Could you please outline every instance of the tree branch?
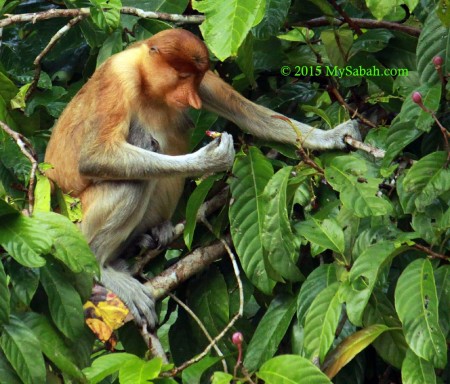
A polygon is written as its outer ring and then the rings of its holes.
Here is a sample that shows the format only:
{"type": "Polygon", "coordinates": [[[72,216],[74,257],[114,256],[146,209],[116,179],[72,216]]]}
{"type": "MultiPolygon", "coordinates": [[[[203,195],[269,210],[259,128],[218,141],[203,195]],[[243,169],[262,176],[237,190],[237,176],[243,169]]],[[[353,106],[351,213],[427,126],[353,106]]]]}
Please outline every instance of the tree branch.
{"type": "MultiPolygon", "coordinates": [[[[393,22],[359,18],[351,18],[350,20],[361,28],[372,29],[384,28],[384,29],[400,31],[416,37],[420,36],[421,30],[417,28],[393,22]]],[[[332,25],[340,26],[346,22],[341,18],[318,17],[314,19],[298,22],[293,24],[293,26],[303,26],[311,28],[332,25]]]]}

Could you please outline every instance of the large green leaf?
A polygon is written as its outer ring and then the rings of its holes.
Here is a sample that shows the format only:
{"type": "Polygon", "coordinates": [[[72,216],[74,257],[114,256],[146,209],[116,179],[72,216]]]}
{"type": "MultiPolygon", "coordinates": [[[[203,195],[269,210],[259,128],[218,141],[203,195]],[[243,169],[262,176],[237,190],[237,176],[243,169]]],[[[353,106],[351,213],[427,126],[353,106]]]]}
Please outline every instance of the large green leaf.
{"type": "Polygon", "coordinates": [[[8,286],[8,282],[6,274],[3,265],[0,261],[0,325],[8,322],[10,313],[10,292],[8,286]]]}
{"type": "Polygon", "coordinates": [[[0,339],[0,345],[8,360],[22,380],[26,384],[46,384],[46,372],[44,360],[39,342],[34,334],[21,320],[14,316],[11,316],[9,324],[3,325],[2,332],[0,339]]]}
{"type": "Polygon", "coordinates": [[[259,323],[257,328],[248,346],[244,361],[244,366],[250,371],[256,370],[266,361],[274,355],[290,324],[295,313],[296,307],[295,302],[295,298],[288,296],[277,296],[271,303],[265,314],[259,323]]]}
{"type": "Polygon", "coordinates": [[[322,369],[327,375],[331,379],[360,352],[369,345],[380,335],[390,329],[384,325],[375,324],[356,332],[348,337],[335,348],[326,358],[322,367],[322,369]]]}
{"type": "Polygon", "coordinates": [[[318,294],[312,303],[309,311],[306,316],[304,331],[304,346],[306,355],[309,359],[315,361],[318,357],[321,364],[326,354],[331,346],[335,337],[335,333],[342,311],[342,305],[339,300],[338,289],[340,283],[337,282],[330,285],[318,294]]]}
{"type": "Polygon", "coordinates": [[[235,56],[248,33],[253,26],[260,21],[263,14],[266,2],[262,0],[233,0],[225,2],[219,1],[201,1],[195,0],[191,2],[194,9],[205,14],[206,18],[205,22],[200,26],[203,36],[208,46],[217,58],[222,61],[231,56],[235,56]]]}
{"type": "Polygon", "coordinates": [[[303,357],[295,355],[280,355],[264,363],[261,367],[257,374],[266,384],[292,384],[297,383],[320,384],[331,384],[331,382],[314,364],[303,357]]]}
{"type": "Polygon", "coordinates": [[[284,278],[290,281],[299,281],[303,279],[303,276],[296,265],[299,253],[291,227],[288,215],[287,206],[287,189],[292,167],[284,167],[277,172],[270,180],[264,189],[263,198],[265,201],[266,210],[263,228],[263,234],[262,238],[264,251],[269,262],[273,269],[284,278]]]}
{"type": "Polygon", "coordinates": [[[446,364],[447,354],[447,350],[446,341],[439,324],[438,313],[438,300],[432,265],[430,261],[426,259],[417,259],[408,265],[398,280],[395,292],[395,305],[398,314],[403,326],[405,337],[411,349],[420,357],[430,362],[437,368],[444,368],[446,364]]]}
{"type": "Polygon", "coordinates": [[[40,256],[49,253],[52,244],[50,235],[47,232],[37,221],[23,215],[10,215],[1,219],[0,226],[0,245],[4,247],[7,252],[18,262],[23,265],[29,267],[39,267],[45,265],[45,259],[40,256]]]}
{"type": "Polygon", "coordinates": [[[140,360],[137,356],[127,353],[116,353],[112,354],[108,354],[95,359],[90,367],[83,369],[83,373],[85,374],[88,379],[90,384],[95,384],[101,381],[110,375],[118,371],[125,364],[130,361],[140,360]]]}
{"type": "Polygon", "coordinates": [[[341,290],[343,298],[347,305],[347,313],[351,322],[356,325],[362,325],[362,319],[363,313],[374,288],[382,272],[390,263],[393,257],[404,251],[406,247],[398,247],[394,241],[382,241],[368,247],[356,260],[351,269],[348,278],[348,284],[344,284],[341,290]]]}
{"type": "Polygon", "coordinates": [[[289,8],[291,4],[291,0],[267,0],[266,4],[265,13],[262,20],[252,31],[256,38],[263,40],[267,39],[277,34],[284,21],[287,16],[289,8]]]}
{"type": "Polygon", "coordinates": [[[376,324],[383,324],[393,329],[389,332],[386,332],[380,335],[373,343],[374,348],[383,359],[390,364],[399,369],[401,368],[406,352],[409,348],[407,344],[401,328],[401,323],[396,313],[394,306],[383,292],[374,292],[365,310],[363,320],[364,326],[368,326],[376,324]]]}
{"type": "Polygon", "coordinates": [[[22,321],[31,329],[38,340],[41,348],[46,357],[51,361],[63,372],[73,378],[79,380],[84,380],[84,375],[78,367],[73,359],[73,351],[65,344],[63,336],[59,333],[56,330],[46,317],[33,312],[29,312],[22,317],[22,321]]]}
{"type": "Polygon", "coordinates": [[[354,212],[357,217],[380,216],[388,214],[392,211],[392,205],[388,200],[378,196],[377,193],[382,180],[374,177],[369,177],[367,164],[363,160],[351,155],[346,156],[337,156],[325,170],[325,175],[327,180],[335,190],[339,191],[342,204],[348,209],[354,212]]]}
{"type": "Polygon", "coordinates": [[[23,381],[19,379],[15,371],[9,362],[8,362],[6,357],[1,349],[0,350],[0,376],[5,383],[12,384],[23,384],[23,381]]]}
{"type": "Polygon", "coordinates": [[[344,253],[345,244],[344,239],[344,233],[342,229],[338,224],[335,219],[326,219],[321,222],[313,217],[296,225],[296,230],[300,235],[304,237],[314,245],[327,249],[329,249],[341,255],[344,253]]]}
{"type": "Polygon", "coordinates": [[[399,190],[400,201],[405,212],[410,213],[414,211],[414,206],[410,203],[414,202],[416,210],[422,211],[438,197],[442,194],[450,189],[450,169],[444,167],[448,155],[442,151],[438,152],[434,152],[424,157],[415,163],[408,172],[402,182],[402,189],[399,190]]]}
{"type": "Polygon", "coordinates": [[[436,384],[436,376],[433,365],[429,362],[424,359],[419,357],[412,350],[408,350],[401,369],[402,383],[405,384],[436,384]]]}
{"type": "Polygon", "coordinates": [[[436,11],[430,11],[428,18],[425,22],[418,41],[417,50],[417,69],[420,75],[421,84],[427,83],[436,85],[440,83],[440,79],[432,61],[434,56],[441,56],[443,59],[443,66],[442,71],[445,74],[450,72],[450,32],[449,28],[446,28],[439,19],[436,11]]]}
{"type": "Polygon", "coordinates": [[[94,275],[99,273],[98,265],[94,255],[90,249],[84,237],[78,228],[66,217],[52,212],[40,212],[33,217],[53,240],[53,249],[52,254],[70,268],[73,272],[77,273],[82,272],[94,275]]]}
{"type": "Polygon", "coordinates": [[[125,363],[120,369],[119,374],[119,379],[120,383],[147,384],[153,379],[158,377],[162,367],[162,358],[154,358],[153,360],[147,361],[139,359],[130,360],[125,363]]]}
{"type": "Polygon", "coordinates": [[[186,222],[184,232],[183,234],[185,243],[189,250],[191,249],[195,228],[196,228],[198,211],[201,205],[204,201],[208,193],[212,187],[214,183],[218,178],[218,175],[213,175],[204,180],[198,185],[189,198],[186,207],[186,222]]]}
{"type": "Polygon", "coordinates": [[[334,264],[324,264],[313,270],[301,287],[297,300],[297,318],[300,324],[304,323],[304,319],[311,306],[312,303],[317,295],[327,287],[337,281],[336,272],[336,268],[334,264]]]}
{"type": "Polygon", "coordinates": [[[450,332],[450,271],[450,265],[443,265],[436,270],[435,271],[435,276],[436,284],[439,306],[439,319],[441,327],[445,336],[450,332]]]}
{"type": "Polygon", "coordinates": [[[263,155],[260,150],[254,147],[250,147],[247,154],[241,153],[237,155],[230,184],[233,201],[230,207],[229,214],[232,239],[243,268],[246,274],[256,287],[265,293],[270,294],[275,284],[267,275],[262,245],[263,241],[263,223],[265,215],[265,202],[262,197],[263,190],[273,174],[273,169],[270,163],[263,155]]]}
{"type": "Polygon", "coordinates": [[[49,262],[46,266],[41,268],[41,282],[47,294],[49,302],[49,307],[52,318],[59,330],[70,339],[74,340],[82,334],[84,326],[84,321],[83,308],[80,296],[74,287],[69,282],[61,271],[61,267],[54,262],[49,262]]]}

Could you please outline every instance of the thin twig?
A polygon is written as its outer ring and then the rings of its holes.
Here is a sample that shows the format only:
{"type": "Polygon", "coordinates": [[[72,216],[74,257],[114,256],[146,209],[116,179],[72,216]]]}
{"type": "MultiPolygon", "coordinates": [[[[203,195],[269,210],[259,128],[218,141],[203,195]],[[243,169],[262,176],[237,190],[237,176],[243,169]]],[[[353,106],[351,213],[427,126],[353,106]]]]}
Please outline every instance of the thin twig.
{"type": "Polygon", "coordinates": [[[316,170],[322,175],[324,175],[324,170],[317,164],[311,159],[304,149],[302,144],[304,139],[303,138],[301,133],[297,127],[292,122],[290,119],[284,116],[276,115],[271,116],[271,117],[282,120],[288,123],[294,130],[297,136],[297,149],[301,156],[304,162],[311,167],[316,170]]]}
{"type": "MultiPolygon", "coordinates": [[[[171,376],[174,376],[188,367],[204,358],[215,344],[223,338],[226,334],[234,325],[239,318],[243,316],[244,299],[242,282],[240,278],[240,273],[238,265],[235,257],[232,251],[225,240],[221,238],[219,240],[222,244],[226,250],[231,260],[239,289],[239,293],[240,301],[238,313],[233,317],[227,325],[211,342],[201,353],[178,367],[174,368],[170,373],[171,376]]],[[[214,233],[213,229],[209,222],[208,222],[205,217],[202,221],[208,228],[212,233],[214,233]]]]}
{"type": "Polygon", "coordinates": [[[41,62],[42,60],[56,44],[62,37],[68,31],[75,25],[88,16],[84,14],[85,15],[80,15],[72,19],[56,33],[52,37],[50,41],[44,49],[39,54],[34,61],[35,68],[35,72],[33,80],[26,94],[25,99],[27,100],[37,87],[41,72],[41,62]]]}
{"type": "Polygon", "coordinates": [[[30,160],[31,164],[30,178],[28,188],[28,215],[32,215],[34,207],[34,200],[35,202],[34,194],[35,178],[38,167],[38,163],[36,159],[36,154],[30,142],[24,136],[17,132],[13,130],[4,122],[0,121],[0,127],[13,139],[14,139],[22,153],[30,160]]]}
{"type": "MultiPolygon", "coordinates": [[[[371,19],[355,18],[350,18],[350,20],[361,28],[370,29],[384,29],[400,31],[416,37],[420,36],[421,29],[409,26],[398,23],[386,21],[380,21],[371,19]]],[[[299,22],[294,24],[296,26],[305,26],[310,28],[331,25],[335,25],[339,26],[345,23],[345,20],[338,18],[332,18],[324,16],[325,17],[321,17],[309,20],[299,22]]]]}
{"type": "Polygon", "coordinates": [[[414,248],[427,254],[430,258],[435,259],[440,259],[448,261],[450,259],[450,255],[440,254],[433,251],[429,248],[422,245],[416,243],[413,247],[414,248]]]}
{"type": "Polygon", "coordinates": [[[330,85],[329,90],[335,97],[339,103],[340,104],[349,111],[352,115],[356,116],[365,124],[373,128],[376,128],[376,125],[372,122],[360,114],[348,104],[346,102],[342,96],[339,92],[336,87],[330,85]]]}
{"type": "Polygon", "coordinates": [[[338,3],[334,0],[328,0],[328,4],[329,2],[337,12],[341,15],[343,19],[349,26],[352,30],[354,30],[357,35],[362,35],[362,33],[361,29],[357,23],[348,16],[348,15],[338,3]]]}
{"type": "MultiPolygon", "coordinates": [[[[210,343],[213,343],[213,340],[211,336],[206,328],[202,322],[194,312],[182,301],[175,295],[169,292],[169,296],[191,316],[191,318],[195,321],[210,343]]],[[[216,344],[214,344],[213,348],[214,348],[218,356],[222,357],[222,363],[224,371],[224,372],[228,372],[228,369],[226,361],[222,352],[216,344]]]]}

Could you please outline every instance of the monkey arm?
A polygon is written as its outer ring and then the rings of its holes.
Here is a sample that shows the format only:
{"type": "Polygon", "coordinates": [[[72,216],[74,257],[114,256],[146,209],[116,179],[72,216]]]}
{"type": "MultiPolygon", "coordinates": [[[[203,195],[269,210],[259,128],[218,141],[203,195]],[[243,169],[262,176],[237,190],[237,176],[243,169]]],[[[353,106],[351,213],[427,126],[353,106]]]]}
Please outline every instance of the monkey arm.
{"type": "Polygon", "coordinates": [[[146,150],[122,141],[99,152],[99,146],[86,147],[81,151],[79,163],[79,171],[84,176],[105,180],[144,180],[159,176],[194,176],[212,172],[224,171],[230,168],[234,159],[233,139],[231,135],[224,133],[220,137],[199,150],[191,154],[175,156],[162,154],[146,150]]]}
{"type": "MultiPolygon", "coordinates": [[[[297,135],[294,129],[285,121],[273,117],[282,115],[269,109],[251,102],[237,92],[229,85],[211,71],[207,71],[201,83],[199,92],[205,108],[233,122],[254,135],[263,139],[286,143],[295,145],[297,141],[297,135]]],[[[326,131],[315,128],[292,119],[290,120],[300,130],[303,146],[313,149],[338,149],[345,148],[346,145],[343,139],[347,135],[351,136],[356,139],[361,138],[356,121],[348,121],[331,130],[326,131]]]]}

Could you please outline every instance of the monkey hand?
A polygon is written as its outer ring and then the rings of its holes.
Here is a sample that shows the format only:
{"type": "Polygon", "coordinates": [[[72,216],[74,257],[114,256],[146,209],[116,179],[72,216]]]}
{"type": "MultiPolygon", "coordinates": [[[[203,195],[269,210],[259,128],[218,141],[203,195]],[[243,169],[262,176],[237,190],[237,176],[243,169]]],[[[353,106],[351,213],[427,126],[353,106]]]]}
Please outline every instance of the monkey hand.
{"type": "Polygon", "coordinates": [[[102,268],[101,275],[101,283],[106,287],[118,295],[128,308],[133,316],[137,324],[141,327],[147,325],[150,329],[154,328],[157,322],[157,316],[155,310],[155,301],[149,288],[142,284],[131,276],[127,272],[115,269],[111,267],[102,268]]]}
{"type": "Polygon", "coordinates": [[[358,126],[358,122],[355,120],[349,120],[339,125],[333,129],[325,132],[326,136],[326,141],[329,142],[329,148],[341,149],[345,149],[347,145],[344,140],[345,136],[350,136],[357,140],[361,140],[361,135],[358,126]]]}
{"type": "Polygon", "coordinates": [[[223,132],[220,137],[214,140],[206,146],[195,153],[200,157],[198,160],[205,164],[205,166],[209,172],[218,172],[222,171],[227,170],[232,166],[234,160],[235,152],[233,144],[233,138],[230,134],[223,132]]]}

